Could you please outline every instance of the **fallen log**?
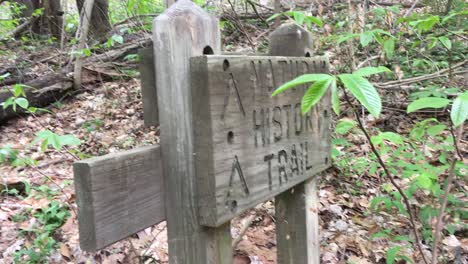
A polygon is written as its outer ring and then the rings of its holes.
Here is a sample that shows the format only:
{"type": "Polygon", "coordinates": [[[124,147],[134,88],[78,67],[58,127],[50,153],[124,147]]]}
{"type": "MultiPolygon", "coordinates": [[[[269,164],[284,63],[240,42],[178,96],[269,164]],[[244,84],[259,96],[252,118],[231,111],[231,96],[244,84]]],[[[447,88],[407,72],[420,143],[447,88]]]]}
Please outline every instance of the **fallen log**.
{"type": "MultiPolygon", "coordinates": [[[[30,105],[36,107],[45,107],[57,101],[68,93],[72,87],[73,83],[71,78],[66,75],[71,70],[63,69],[59,72],[49,74],[24,84],[27,88],[24,88],[25,93],[30,105]]],[[[10,107],[6,109],[0,108],[0,126],[6,123],[10,119],[25,114],[24,110],[17,108],[16,112],[10,107]]],[[[13,96],[9,89],[2,89],[0,92],[0,102],[3,102],[13,96]]]]}
{"type": "MultiPolygon", "coordinates": [[[[25,88],[26,96],[29,102],[29,105],[36,107],[45,107],[61,99],[71,92],[73,91],[73,70],[71,66],[67,66],[56,72],[48,74],[22,84],[23,84],[31,88],[25,88]]],[[[86,69],[101,62],[104,63],[118,60],[130,53],[135,53],[140,48],[144,46],[148,46],[152,43],[149,36],[134,42],[126,45],[117,49],[113,50],[87,58],[84,62],[83,68],[86,69]]],[[[17,108],[17,113],[10,107],[4,110],[0,105],[0,126],[1,126],[11,119],[26,114],[25,112],[17,108]]],[[[10,91],[11,88],[0,88],[0,103],[4,102],[13,95],[10,91]]],[[[93,71],[91,70],[87,70],[88,73],[93,71]]],[[[90,82],[84,81],[85,84],[90,82]]]]}

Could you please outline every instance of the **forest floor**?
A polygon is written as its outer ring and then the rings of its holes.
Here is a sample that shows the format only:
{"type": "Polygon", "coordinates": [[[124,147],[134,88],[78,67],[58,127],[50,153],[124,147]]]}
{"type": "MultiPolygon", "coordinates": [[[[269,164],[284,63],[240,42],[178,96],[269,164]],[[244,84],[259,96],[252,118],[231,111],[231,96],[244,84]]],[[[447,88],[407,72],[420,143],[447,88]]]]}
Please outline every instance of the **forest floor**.
{"type": "MultiPolygon", "coordinates": [[[[0,196],[0,263],[13,263],[15,252],[34,246],[38,219],[37,213],[46,210],[52,201],[59,201],[70,215],[54,234],[54,240],[58,243],[56,249],[41,248],[50,251],[49,263],[167,263],[167,237],[164,223],[151,227],[95,253],[83,252],[79,246],[78,228],[72,166],[75,161],[86,157],[99,156],[141,146],[159,143],[159,132],[157,127],[144,127],[143,113],[139,79],[126,77],[108,81],[98,79],[85,85],[84,92],[55,104],[49,109],[52,113],[19,117],[0,127],[0,143],[21,151],[21,155],[28,156],[40,162],[37,166],[25,167],[0,166],[0,183],[19,192],[11,194],[3,192],[0,196]],[[77,151],[70,149],[41,151],[39,145],[33,142],[36,132],[47,129],[59,134],[71,134],[83,141],[77,151]]],[[[319,175],[319,199],[321,263],[348,263],[361,264],[386,262],[386,252],[396,242],[387,237],[373,238],[374,235],[392,226],[394,234],[407,235],[412,233],[405,216],[383,212],[370,213],[371,200],[380,192],[381,179],[369,173],[346,175],[335,166],[319,175]]],[[[237,246],[235,264],[253,263],[276,264],[276,248],[274,203],[270,201],[234,220],[231,231],[234,238],[238,235],[249,216],[256,215],[243,239],[237,246]]],[[[443,236],[443,254],[450,263],[468,263],[468,238],[464,232],[443,236]]],[[[368,126],[386,126],[387,130],[409,133],[409,126],[416,122],[402,113],[385,112],[380,122],[366,116],[365,121],[368,126]]],[[[355,144],[347,150],[365,158],[370,153],[370,147],[363,135],[348,134],[346,139],[355,144]]],[[[401,254],[419,256],[410,248],[401,248],[401,254]]],[[[429,252],[431,248],[425,247],[424,251],[429,252]]],[[[468,147],[464,141],[464,151],[468,147]]],[[[415,201],[415,208],[420,205],[415,201]]]]}
{"type": "MultiPolygon", "coordinates": [[[[0,262],[12,263],[13,252],[32,242],[28,239],[28,232],[38,219],[31,217],[18,220],[18,216],[27,215],[26,210],[39,210],[47,207],[53,199],[69,206],[71,215],[55,237],[60,246],[50,259],[50,263],[135,263],[136,257],[158,260],[165,264],[167,260],[167,249],[165,223],[152,227],[140,232],[132,237],[108,247],[94,254],[82,252],[79,246],[72,167],[75,157],[66,152],[48,151],[44,152],[38,151],[39,146],[31,145],[35,133],[45,127],[61,134],[73,134],[83,141],[79,151],[93,157],[139,146],[155,144],[159,141],[157,128],[145,127],[143,123],[140,84],[137,78],[104,83],[88,87],[86,92],[63,102],[52,109],[56,114],[45,114],[35,117],[29,116],[10,121],[8,125],[0,128],[1,142],[19,149],[29,149],[25,154],[39,161],[38,167],[17,168],[5,166],[0,167],[2,181],[11,186],[20,185],[27,181],[32,188],[30,195],[24,199],[13,196],[1,195],[0,200],[0,262]]],[[[376,179],[363,177],[359,179],[363,186],[358,191],[352,183],[352,179],[342,180],[334,169],[317,176],[320,180],[319,194],[320,202],[320,227],[322,254],[322,263],[383,263],[389,242],[385,239],[370,240],[370,236],[378,231],[388,221],[399,222],[398,217],[384,214],[367,214],[370,204],[370,199],[376,192],[376,179]]],[[[244,220],[248,215],[256,214],[255,218],[236,251],[237,263],[276,263],[274,208],[272,202],[267,202],[258,208],[244,214],[244,220]]],[[[468,239],[459,240],[454,236],[449,236],[443,242],[453,258],[457,253],[454,249],[462,247],[462,252],[468,252],[468,239]]],[[[237,235],[243,224],[242,218],[234,220],[232,230],[233,236],[237,235]]],[[[403,233],[409,230],[403,223],[399,223],[403,233]]],[[[363,143],[362,149],[368,147],[363,143]]]]}

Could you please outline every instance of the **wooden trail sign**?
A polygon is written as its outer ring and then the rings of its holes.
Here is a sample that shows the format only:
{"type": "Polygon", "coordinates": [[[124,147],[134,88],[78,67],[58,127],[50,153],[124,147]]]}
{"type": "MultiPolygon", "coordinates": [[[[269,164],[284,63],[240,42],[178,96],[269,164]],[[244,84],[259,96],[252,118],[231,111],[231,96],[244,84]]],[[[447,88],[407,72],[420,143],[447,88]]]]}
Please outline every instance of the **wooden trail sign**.
{"type": "Polygon", "coordinates": [[[297,87],[272,98],[271,93],[282,84],[301,74],[328,71],[328,59],[321,57],[310,58],[311,35],[296,25],[280,26],[271,36],[272,55],[299,56],[297,57],[228,55],[221,55],[218,22],[189,0],[180,0],[155,20],[153,52],[146,50],[141,67],[143,77],[145,121],[151,125],[161,124],[161,146],[151,146],[78,162],[74,166],[81,248],[92,252],[167,219],[170,264],[231,264],[233,250],[231,244],[230,221],[233,217],[263,201],[275,197],[277,213],[278,263],[301,264],[314,264],[319,255],[318,250],[316,203],[313,175],[330,165],[330,141],[329,137],[330,97],[329,93],[306,115],[300,115],[300,100],[307,87],[297,87]]]}
{"type": "Polygon", "coordinates": [[[306,115],[301,114],[300,101],[307,87],[294,88],[275,97],[271,97],[272,92],[282,84],[304,73],[328,71],[326,58],[306,58],[254,56],[205,56],[191,59],[192,79],[192,99],[196,168],[200,216],[200,223],[209,226],[220,226],[240,213],[294,186],[330,166],[329,154],[330,144],[328,129],[330,116],[328,97],[306,115]]]}

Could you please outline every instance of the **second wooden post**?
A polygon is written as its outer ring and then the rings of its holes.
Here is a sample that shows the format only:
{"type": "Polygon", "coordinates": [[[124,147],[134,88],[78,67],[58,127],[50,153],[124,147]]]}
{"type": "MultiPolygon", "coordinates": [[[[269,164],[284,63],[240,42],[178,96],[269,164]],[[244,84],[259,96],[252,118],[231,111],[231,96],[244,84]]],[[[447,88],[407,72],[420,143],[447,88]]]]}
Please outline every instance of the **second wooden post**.
{"type": "MultiPolygon", "coordinates": [[[[316,176],[313,178],[290,189],[275,197],[277,248],[278,263],[283,264],[320,264],[320,259],[318,229],[318,207],[316,183],[316,176]]],[[[293,23],[280,26],[270,35],[270,55],[281,56],[310,57],[312,54],[312,34],[296,24],[293,23]]],[[[316,69],[314,64],[313,72],[327,71],[325,68],[316,69]]]]}

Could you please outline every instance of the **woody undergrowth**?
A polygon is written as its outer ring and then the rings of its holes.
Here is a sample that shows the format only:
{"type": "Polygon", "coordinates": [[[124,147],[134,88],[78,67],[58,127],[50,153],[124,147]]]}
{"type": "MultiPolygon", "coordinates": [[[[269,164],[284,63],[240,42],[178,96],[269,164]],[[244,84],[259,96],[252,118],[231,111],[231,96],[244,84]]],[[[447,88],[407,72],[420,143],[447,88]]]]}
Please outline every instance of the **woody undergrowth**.
{"type": "MultiPolygon", "coordinates": [[[[351,114],[352,118],[345,117],[337,121],[333,152],[335,168],[345,177],[364,175],[378,180],[378,192],[371,200],[369,213],[377,214],[386,213],[410,228],[402,229],[395,225],[382,225],[377,232],[371,233],[370,241],[387,240],[389,244],[386,254],[386,263],[392,263],[401,260],[411,263],[446,263],[455,260],[444,251],[441,255],[441,241],[444,237],[462,232],[466,225],[466,213],[463,209],[464,199],[464,177],[468,168],[464,161],[463,127],[468,115],[468,92],[463,90],[464,81],[457,77],[466,72],[463,68],[466,62],[463,52],[466,47],[465,37],[466,25],[460,23],[460,19],[466,16],[466,4],[457,1],[446,14],[433,14],[425,10],[417,12],[407,10],[402,18],[398,7],[376,8],[363,14],[368,20],[355,28],[351,16],[338,19],[335,28],[342,31],[325,38],[324,43],[331,49],[345,57],[347,62],[336,67],[335,71],[352,72],[337,75],[321,74],[305,74],[283,85],[274,92],[274,96],[298,85],[310,84],[302,99],[302,112],[307,113],[330,88],[332,95],[332,106],[337,116],[341,116],[340,110],[345,108],[344,115],[351,114]],[[411,122],[384,129],[379,124],[395,115],[402,115],[401,110],[390,107],[389,96],[396,96],[395,101],[401,101],[407,115],[402,118],[411,122]],[[370,149],[357,152],[353,144],[365,140],[370,149]],[[364,60],[358,63],[356,54],[364,55],[364,60]],[[398,77],[397,81],[388,81],[390,77],[398,77]],[[434,71],[428,74],[428,68],[434,71]]],[[[292,13],[284,13],[289,19],[302,26],[310,28],[309,16],[292,13]]],[[[330,22],[314,23],[319,26],[330,22]]]]}

